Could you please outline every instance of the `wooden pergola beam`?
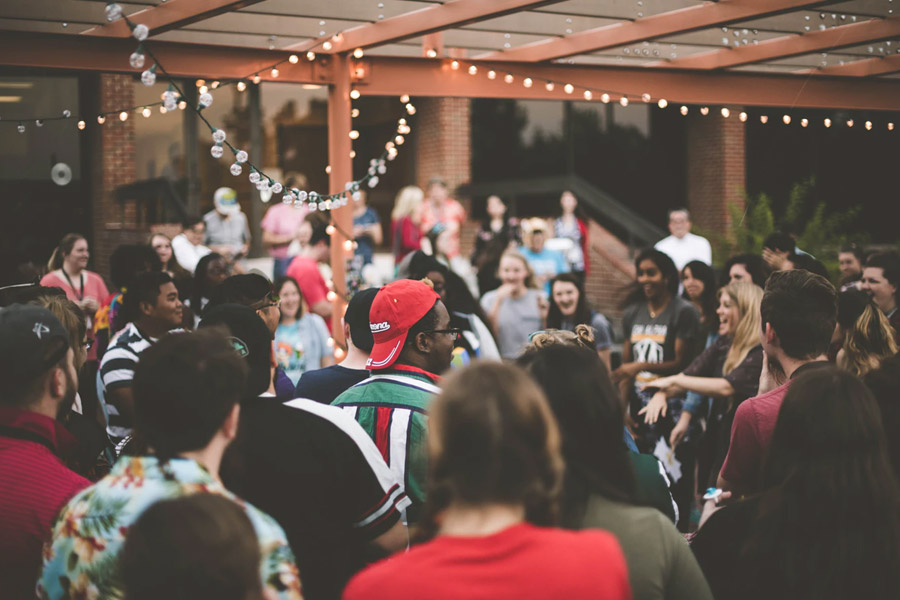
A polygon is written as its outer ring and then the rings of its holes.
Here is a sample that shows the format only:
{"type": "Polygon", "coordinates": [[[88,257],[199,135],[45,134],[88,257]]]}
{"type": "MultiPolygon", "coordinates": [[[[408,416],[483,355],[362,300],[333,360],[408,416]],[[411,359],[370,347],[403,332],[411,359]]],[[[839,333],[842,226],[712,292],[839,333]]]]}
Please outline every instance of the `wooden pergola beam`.
{"type": "Polygon", "coordinates": [[[881,19],[876,19],[803,34],[785,36],[761,42],[758,44],[717,50],[669,61],[660,61],[649,66],[654,66],[687,69],[719,69],[781,59],[815,52],[828,51],[844,47],[853,46],[900,35],[900,15],[881,19]]]}
{"type": "MultiPolygon", "coordinates": [[[[744,106],[779,106],[863,110],[900,110],[900,80],[881,78],[859,79],[848,85],[847,78],[753,73],[602,66],[526,65],[466,60],[454,71],[447,60],[392,57],[367,57],[357,62],[364,76],[352,84],[364,94],[529,99],[580,100],[585,89],[592,89],[595,102],[605,90],[615,102],[624,92],[632,102],[639,102],[643,93],[675,103],[744,106]],[[563,83],[569,82],[576,88],[573,94],[565,94],[563,83]],[[525,88],[522,83],[525,77],[533,78],[533,87],[525,88]],[[491,68],[499,74],[493,81],[485,76],[491,68]],[[503,82],[507,71],[515,77],[512,84],[503,82]],[[557,83],[551,92],[544,88],[547,80],[557,83]],[[468,75],[469,65],[477,66],[477,75],[468,75]]],[[[290,56],[282,51],[154,41],[151,49],[172,76],[224,80],[244,78],[258,72],[264,81],[333,85],[333,56],[321,57],[314,62],[282,63],[278,79],[273,78],[266,67],[290,56]]],[[[96,71],[139,74],[128,66],[128,56],[134,45],[130,40],[23,32],[4,32],[0,37],[0,65],[71,71],[96,71]]]]}
{"type": "Polygon", "coordinates": [[[539,41],[508,50],[489,53],[476,57],[481,59],[526,62],[541,62],[608,49],[637,42],[689,32],[739,21],[768,16],[823,3],[806,0],[723,0],[663,13],[593,29],[563,37],[539,41]]]}
{"type": "Polygon", "coordinates": [[[853,77],[865,77],[891,74],[900,72],[900,53],[887,56],[860,60],[846,63],[842,65],[836,65],[808,70],[803,73],[807,74],[853,77]]]}
{"type": "Polygon", "coordinates": [[[520,99],[581,100],[584,89],[592,90],[595,103],[606,90],[614,102],[624,94],[633,103],[642,103],[641,95],[648,92],[654,104],[660,98],[666,98],[671,108],[674,103],[737,106],[755,106],[900,111],[900,80],[882,79],[861,79],[848,86],[846,78],[811,77],[788,74],[763,74],[743,72],[697,71],[606,66],[522,65],[515,69],[508,63],[465,60],[457,71],[450,68],[447,61],[386,57],[373,57],[369,62],[368,76],[355,84],[362,94],[379,95],[407,94],[413,96],[477,97],[520,99]],[[503,77],[510,69],[514,75],[514,83],[506,84],[503,77]],[[572,94],[565,94],[563,81],[576,87],[572,94]],[[524,88],[522,82],[526,76],[534,80],[531,88],[524,88]],[[492,68],[499,74],[490,81],[484,74],[492,68]],[[468,75],[467,66],[476,64],[478,75],[468,75]],[[545,90],[546,80],[557,83],[552,91],[545,90]]]}
{"type": "MultiPolygon", "coordinates": [[[[168,1],[134,13],[127,17],[134,22],[146,25],[150,30],[150,36],[171,30],[224,13],[232,11],[261,2],[263,0],[168,0],[168,1]]],[[[124,19],[119,19],[115,21],[83,31],[82,35],[126,38],[131,35],[130,29],[124,19]]]]}
{"type": "MultiPolygon", "coordinates": [[[[391,43],[502,16],[508,14],[556,3],[563,0],[455,0],[439,5],[425,8],[380,21],[370,23],[342,32],[338,41],[333,42],[332,53],[339,53],[391,43]]],[[[331,36],[311,42],[304,42],[287,48],[295,50],[305,50],[311,47],[317,47],[331,36]]]]}
{"type": "MultiPolygon", "coordinates": [[[[37,68],[61,69],[71,71],[94,71],[140,75],[141,71],[130,67],[127,59],[136,46],[134,40],[92,36],[3,31],[0,37],[0,65],[37,68]]],[[[274,63],[287,59],[291,53],[283,51],[224,46],[154,41],[149,48],[173,77],[231,80],[245,78],[258,72],[262,80],[273,80],[269,68],[274,63]]],[[[285,62],[278,67],[280,72],[278,81],[324,85],[332,82],[330,56],[311,63],[303,59],[296,64],[285,62]]],[[[149,57],[146,66],[151,65],[149,57]]]]}

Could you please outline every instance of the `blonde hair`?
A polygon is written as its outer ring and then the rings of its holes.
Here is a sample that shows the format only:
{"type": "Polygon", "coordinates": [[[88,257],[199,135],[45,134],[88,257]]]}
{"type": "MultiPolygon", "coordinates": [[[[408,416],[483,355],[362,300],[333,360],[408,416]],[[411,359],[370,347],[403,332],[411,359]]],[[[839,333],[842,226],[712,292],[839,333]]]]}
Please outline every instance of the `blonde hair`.
{"type": "Polygon", "coordinates": [[[505,258],[511,258],[519,260],[523,264],[526,271],[526,276],[524,282],[525,287],[533,289],[538,289],[535,279],[535,274],[528,260],[516,249],[508,249],[502,254],[498,263],[498,273],[499,271],[499,265],[503,260],[505,258]]]}
{"type": "Polygon", "coordinates": [[[843,358],[839,367],[857,376],[861,377],[871,371],[879,368],[883,359],[897,354],[898,348],[894,338],[894,331],[889,321],[877,306],[869,302],[850,330],[846,332],[842,346],[843,358]]]}
{"type": "Polygon", "coordinates": [[[48,295],[37,296],[33,304],[47,309],[57,318],[69,334],[69,344],[74,353],[76,370],[79,370],[86,360],[86,353],[83,342],[87,332],[87,325],[83,312],[75,303],[64,296],[48,295]]]}
{"type": "Polygon", "coordinates": [[[595,340],[591,327],[585,324],[580,324],[575,327],[574,332],[569,330],[551,329],[544,330],[533,333],[526,351],[534,349],[535,350],[555,345],[568,345],[586,348],[593,350],[595,347],[595,340]]]}
{"type": "Polygon", "coordinates": [[[734,282],[720,289],[717,295],[720,299],[722,293],[727,294],[736,305],[740,314],[740,319],[734,331],[733,339],[723,366],[723,375],[730,373],[743,361],[751,350],[759,345],[759,332],[761,327],[760,306],[764,291],[757,285],[747,282],[734,282]]]}
{"type": "Polygon", "coordinates": [[[414,186],[406,186],[400,190],[395,199],[395,205],[391,215],[392,219],[395,221],[411,215],[415,210],[424,200],[424,193],[421,188],[414,186]]]}
{"type": "Polygon", "coordinates": [[[57,247],[54,249],[48,262],[48,268],[52,271],[62,268],[65,257],[72,252],[75,244],[80,240],[86,239],[83,235],[76,233],[69,233],[64,236],[57,247]]]}

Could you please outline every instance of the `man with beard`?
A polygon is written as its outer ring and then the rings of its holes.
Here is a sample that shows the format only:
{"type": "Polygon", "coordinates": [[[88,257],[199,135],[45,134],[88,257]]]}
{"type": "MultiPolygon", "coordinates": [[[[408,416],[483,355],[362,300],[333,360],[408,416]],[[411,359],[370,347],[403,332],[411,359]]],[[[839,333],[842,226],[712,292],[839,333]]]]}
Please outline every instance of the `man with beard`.
{"type": "Polygon", "coordinates": [[[41,547],[60,508],[78,491],[89,485],[88,481],[67,468],[63,462],[66,453],[75,446],[75,439],[60,422],[72,405],[78,388],[73,349],[68,345],[69,333],[49,310],[35,306],[13,305],[0,311],[0,588],[4,597],[17,598],[33,597],[41,558],[41,547]]]}

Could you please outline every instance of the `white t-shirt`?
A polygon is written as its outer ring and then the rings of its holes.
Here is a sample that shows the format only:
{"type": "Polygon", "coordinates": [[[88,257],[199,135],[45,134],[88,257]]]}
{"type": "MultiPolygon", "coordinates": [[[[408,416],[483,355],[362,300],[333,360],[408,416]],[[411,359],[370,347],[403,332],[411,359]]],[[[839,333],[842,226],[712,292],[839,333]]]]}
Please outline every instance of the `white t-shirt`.
{"type": "Polygon", "coordinates": [[[688,232],[682,239],[671,235],[660,241],[655,245],[655,249],[665,253],[672,259],[680,273],[686,264],[694,260],[699,260],[711,266],[712,262],[711,249],[710,242],[705,238],[688,232]]]}
{"type": "Polygon", "coordinates": [[[206,246],[202,245],[195,245],[190,242],[183,233],[176,236],[172,239],[172,248],[177,262],[185,269],[193,274],[201,257],[211,254],[211,250],[206,246]]]}

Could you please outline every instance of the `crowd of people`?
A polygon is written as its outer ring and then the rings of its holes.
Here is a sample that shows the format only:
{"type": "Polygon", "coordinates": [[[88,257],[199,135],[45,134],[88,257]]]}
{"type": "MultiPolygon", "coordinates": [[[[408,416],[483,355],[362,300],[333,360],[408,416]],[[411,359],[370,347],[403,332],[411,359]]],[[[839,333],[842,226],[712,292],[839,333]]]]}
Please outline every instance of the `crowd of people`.
{"type": "Polygon", "coordinates": [[[409,597],[676,599],[896,597],[900,592],[900,291],[900,254],[841,247],[839,281],[787,234],[772,233],[762,253],[713,258],[708,240],[691,233],[691,215],[685,208],[669,212],[670,236],[634,255],[634,283],[624,290],[621,319],[592,311],[584,288],[591,266],[587,224],[572,193],[562,193],[558,219],[512,219],[502,198],[491,196],[470,258],[460,256],[466,213],[439,178],[424,191],[411,185],[398,194],[389,236],[364,201],[354,207],[354,234],[363,266],[387,236],[397,265],[394,281],[353,293],[339,323],[331,323],[336,298],[322,272],[331,240],[326,216],[276,204],[262,222],[262,238],[274,261],[273,279],[245,267],[250,232],[232,189],[216,190],[213,212],[187,221],[174,239],[157,232],[143,244],[120,246],[109,256],[110,281],[89,270],[90,249],[84,235],[64,236],[41,281],[0,288],[0,598],[343,598],[350,600],[409,597]],[[336,349],[334,331],[340,330],[346,346],[336,349]]]}

